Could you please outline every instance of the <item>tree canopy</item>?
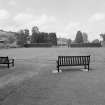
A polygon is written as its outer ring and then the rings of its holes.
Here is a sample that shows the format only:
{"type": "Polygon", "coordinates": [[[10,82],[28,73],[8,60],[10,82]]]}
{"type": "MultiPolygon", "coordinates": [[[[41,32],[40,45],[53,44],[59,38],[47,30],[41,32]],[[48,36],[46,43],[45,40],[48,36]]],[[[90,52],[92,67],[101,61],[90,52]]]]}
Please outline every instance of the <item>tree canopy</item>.
{"type": "Polygon", "coordinates": [[[76,38],[75,39],[75,43],[83,43],[83,39],[82,32],[81,31],[77,31],[76,38]]]}
{"type": "Polygon", "coordinates": [[[19,30],[21,31],[17,32],[17,44],[22,47],[25,46],[23,45],[27,43],[27,39],[29,35],[29,30],[27,29],[23,30],[19,30]]]}
{"type": "Polygon", "coordinates": [[[105,34],[100,34],[101,38],[102,36],[103,41],[105,41],[105,34]]]}

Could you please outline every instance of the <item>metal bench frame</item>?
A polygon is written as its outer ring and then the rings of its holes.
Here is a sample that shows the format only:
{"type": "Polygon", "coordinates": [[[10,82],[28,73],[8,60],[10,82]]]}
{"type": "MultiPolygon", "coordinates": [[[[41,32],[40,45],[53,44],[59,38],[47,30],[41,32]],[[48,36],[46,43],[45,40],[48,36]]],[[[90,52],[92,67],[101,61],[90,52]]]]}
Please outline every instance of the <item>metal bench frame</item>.
{"type": "Polygon", "coordinates": [[[90,57],[90,55],[88,56],[58,56],[57,65],[57,69],[59,73],[59,67],[62,66],[84,66],[85,69],[88,69],[89,72],[90,57]]]}

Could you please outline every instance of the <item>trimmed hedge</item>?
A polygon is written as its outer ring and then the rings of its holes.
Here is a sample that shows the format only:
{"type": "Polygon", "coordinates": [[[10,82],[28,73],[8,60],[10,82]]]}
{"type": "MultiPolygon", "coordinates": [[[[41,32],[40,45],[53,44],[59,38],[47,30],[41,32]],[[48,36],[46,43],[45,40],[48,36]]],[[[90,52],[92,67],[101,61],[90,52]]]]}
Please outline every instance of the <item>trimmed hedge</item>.
{"type": "Polygon", "coordinates": [[[102,47],[101,43],[74,43],[69,46],[71,47],[102,47]]]}
{"type": "Polygon", "coordinates": [[[29,44],[24,44],[24,47],[52,47],[52,45],[48,43],[33,43],[29,44]]]}

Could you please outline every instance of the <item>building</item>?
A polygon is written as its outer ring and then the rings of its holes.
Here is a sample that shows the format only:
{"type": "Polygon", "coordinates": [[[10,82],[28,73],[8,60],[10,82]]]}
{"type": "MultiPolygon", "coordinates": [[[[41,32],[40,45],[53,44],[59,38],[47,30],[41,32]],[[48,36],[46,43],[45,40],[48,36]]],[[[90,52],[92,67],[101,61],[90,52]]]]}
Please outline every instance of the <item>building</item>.
{"type": "Polygon", "coordinates": [[[67,46],[67,41],[69,41],[65,38],[58,38],[57,41],[57,45],[60,46],[67,46]]]}

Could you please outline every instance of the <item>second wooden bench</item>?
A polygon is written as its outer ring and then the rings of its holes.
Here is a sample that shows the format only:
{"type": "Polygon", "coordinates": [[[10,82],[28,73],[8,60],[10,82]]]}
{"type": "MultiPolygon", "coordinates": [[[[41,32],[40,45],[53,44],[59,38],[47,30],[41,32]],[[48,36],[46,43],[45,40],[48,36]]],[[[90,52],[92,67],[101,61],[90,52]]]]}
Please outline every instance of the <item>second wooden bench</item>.
{"type": "Polygon", "coordinates": [[[10,59],[7,55],[6,57],[0,57],[0,64],[7,64],[8,69],[9,68],[11,63],[13,67],[14,65],[14,59],[10,59]]]}

